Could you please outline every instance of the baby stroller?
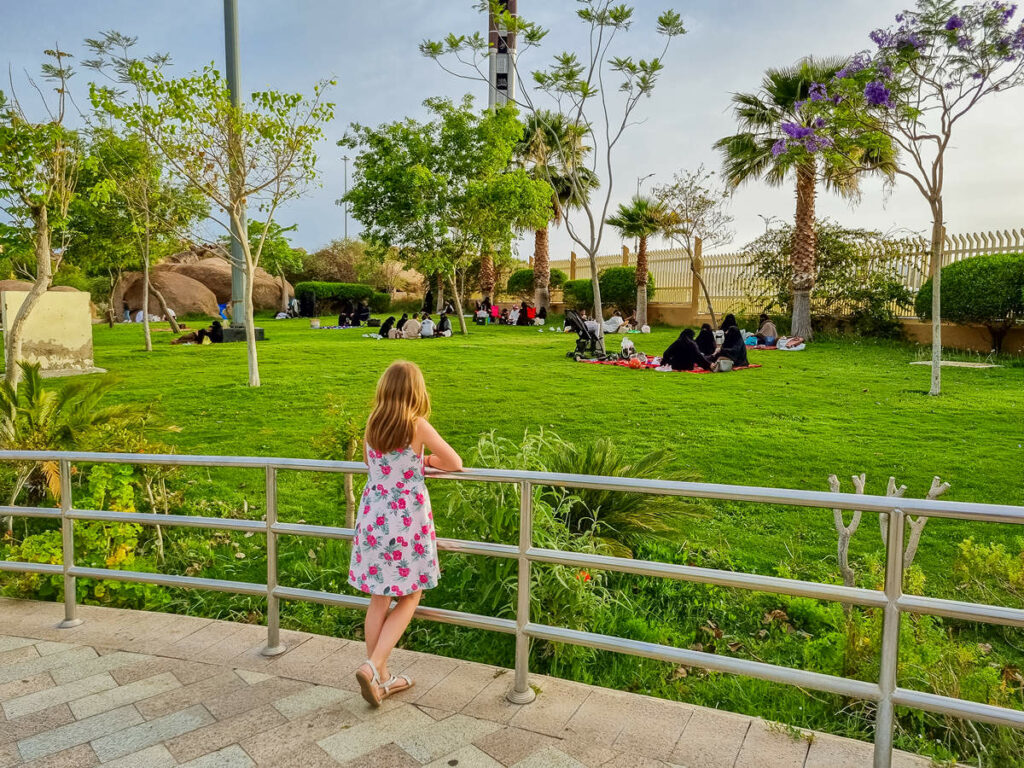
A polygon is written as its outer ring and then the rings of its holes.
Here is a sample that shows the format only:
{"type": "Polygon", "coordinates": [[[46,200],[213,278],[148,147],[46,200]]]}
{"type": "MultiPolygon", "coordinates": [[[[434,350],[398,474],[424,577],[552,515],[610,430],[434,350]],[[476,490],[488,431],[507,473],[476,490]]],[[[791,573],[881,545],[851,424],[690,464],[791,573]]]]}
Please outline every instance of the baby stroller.
{"type": "Polygon", "coordinates": [[[567,310],[565,314],[565,325],[577,333],[576,348],[565,355],[578,361],[585,358],[596,359],[605,359],[603,341],[597,334],[588,329],[585,322],[575,310],[567,310]]]}

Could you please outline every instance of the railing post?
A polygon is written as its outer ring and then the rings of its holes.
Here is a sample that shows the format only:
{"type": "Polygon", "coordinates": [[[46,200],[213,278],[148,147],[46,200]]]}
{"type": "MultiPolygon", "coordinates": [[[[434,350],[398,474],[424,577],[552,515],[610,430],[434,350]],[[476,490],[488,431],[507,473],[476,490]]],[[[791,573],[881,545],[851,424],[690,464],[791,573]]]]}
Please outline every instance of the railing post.
{"type": "Polygon", "coordinates": [[[897,685],[897,676],[899,657],[899,641],[901,617],[898,601],[902,595],[905,517],[902,510],[896,509],[888,515],[885,584],[886,605],[884,612],[880,658],[879,684],[881,691],[876,718],[873,768],[891,768],[894,726],[894,709],[893,698],[897,685]]]}
{"type": "Polygon", "coordinates": [[[59,474],[62,542],[62,559],[64,591],[65,619],[58,624],[58,628],[66,629],[80,625],[84,621],[76,616],[76,579],[68,573],[74,562],[74,552],[73,521],[68,515],[72,507],[71,474],[71,468],[70,461],[62,458],[59,462],[59,474]]]}
{"type": "Polygon", "coordinates": [[[277,534],[272,530],[277,521],[277,471],[275,467],[266,466],[266,540],[267,562],[267,646],[260,652],[265,656],[274,656],[284,653],[287,649],[280,641],[280,602],[273,592],[277,586],[277,534]]]}
{"type": "Polygon", "coordinates": [[[524,630],[530,619],[530,599],[531,565],[526,553],[532,545],[532,484],[528,481],[521,481],[520,486],[520,521],[516,623],[515,674],[514,686],[507,694],[508,701],[515,704],[529,704],[537,697],[529,683],[529,639],[524,630]]]}

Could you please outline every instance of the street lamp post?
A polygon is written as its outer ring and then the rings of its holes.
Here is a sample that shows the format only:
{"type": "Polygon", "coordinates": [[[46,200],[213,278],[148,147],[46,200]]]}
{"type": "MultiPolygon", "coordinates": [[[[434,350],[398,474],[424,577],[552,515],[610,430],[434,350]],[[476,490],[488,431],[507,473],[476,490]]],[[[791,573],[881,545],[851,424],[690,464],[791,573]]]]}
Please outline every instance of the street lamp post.
{"type": "Polygon", "coordinates": [[[344,167],[344,195],[343,199],[344,203],[344,236],[345,240],[348,240],[348,230],[349,204],[347,199],[348,185],[348,163],[350,159],[347,155],[343,155],[344,167]]]}
{"type": "MultiPolygon", "coordinates": [[[[225,53],[226,57],[226,76],[233,106],[237,108],[241,107],[241,94],[239,80],[239,56],[237,10],[237,0],[224,0],[225,53]]],[[[243,268],[244,258],[239,232],[234,223],[231,225],[231,264],[232,284],[231,307],[231,326],[240,327],[245,325],[244,296],[246,275],[243,268]]],[[[243,206],[239,219],[242,227],[246,227],[246,214],[243,206]]],[[[232,141],[237,141],[237,137],[232,137],[232,141]]],[[[236,157],[240,153],[232,152],[236,157]]]]}

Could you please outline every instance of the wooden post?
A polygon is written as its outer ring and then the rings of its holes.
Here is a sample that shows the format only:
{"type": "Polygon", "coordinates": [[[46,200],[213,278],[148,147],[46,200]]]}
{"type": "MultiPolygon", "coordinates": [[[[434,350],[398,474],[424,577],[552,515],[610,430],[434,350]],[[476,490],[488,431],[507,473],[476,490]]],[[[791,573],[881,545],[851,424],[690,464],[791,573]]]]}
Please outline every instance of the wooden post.
{"type": "Polygon", "coordinates": [[[574,250],[570,255],[570,280],[576,280],[576,264],[577,256],[574,250]]]}
{"type": "Polygon", "coordinates": [[[627,245],[622,245],[622,266],[629,266],[629,255],[630,251],[627,245]]]}
{"type": "Polygon", "coordinates": [[[701,291],[701,287],[698,275],[701,271],[703,267],[702,258],[702,239],[699,237],[695,237],[693,254],[692,259],[691,284],[690,307],[695,320],[699,314],[699,307],[701,291]]]}
{"type": "Polygon", "coordinates": [[[528,265],[530,269],[534,269],[534,256],[530,255],[528,265]]]}

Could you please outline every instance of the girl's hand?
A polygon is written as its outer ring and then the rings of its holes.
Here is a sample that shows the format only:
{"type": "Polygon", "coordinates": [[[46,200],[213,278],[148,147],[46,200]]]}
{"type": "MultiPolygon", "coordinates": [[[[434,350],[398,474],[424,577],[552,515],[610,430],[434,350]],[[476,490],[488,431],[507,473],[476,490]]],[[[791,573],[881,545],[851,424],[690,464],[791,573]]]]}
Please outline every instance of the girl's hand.
{"type": "Polygon", "coordinates": [[[415,446],[424,446],[430,450],[430,458],[424,461],[427,467],[449,472],[461,471],[464,467],[461,458],[454,450],[425,419],[419,419],[414,431],[413,442],[415,446]]]}

